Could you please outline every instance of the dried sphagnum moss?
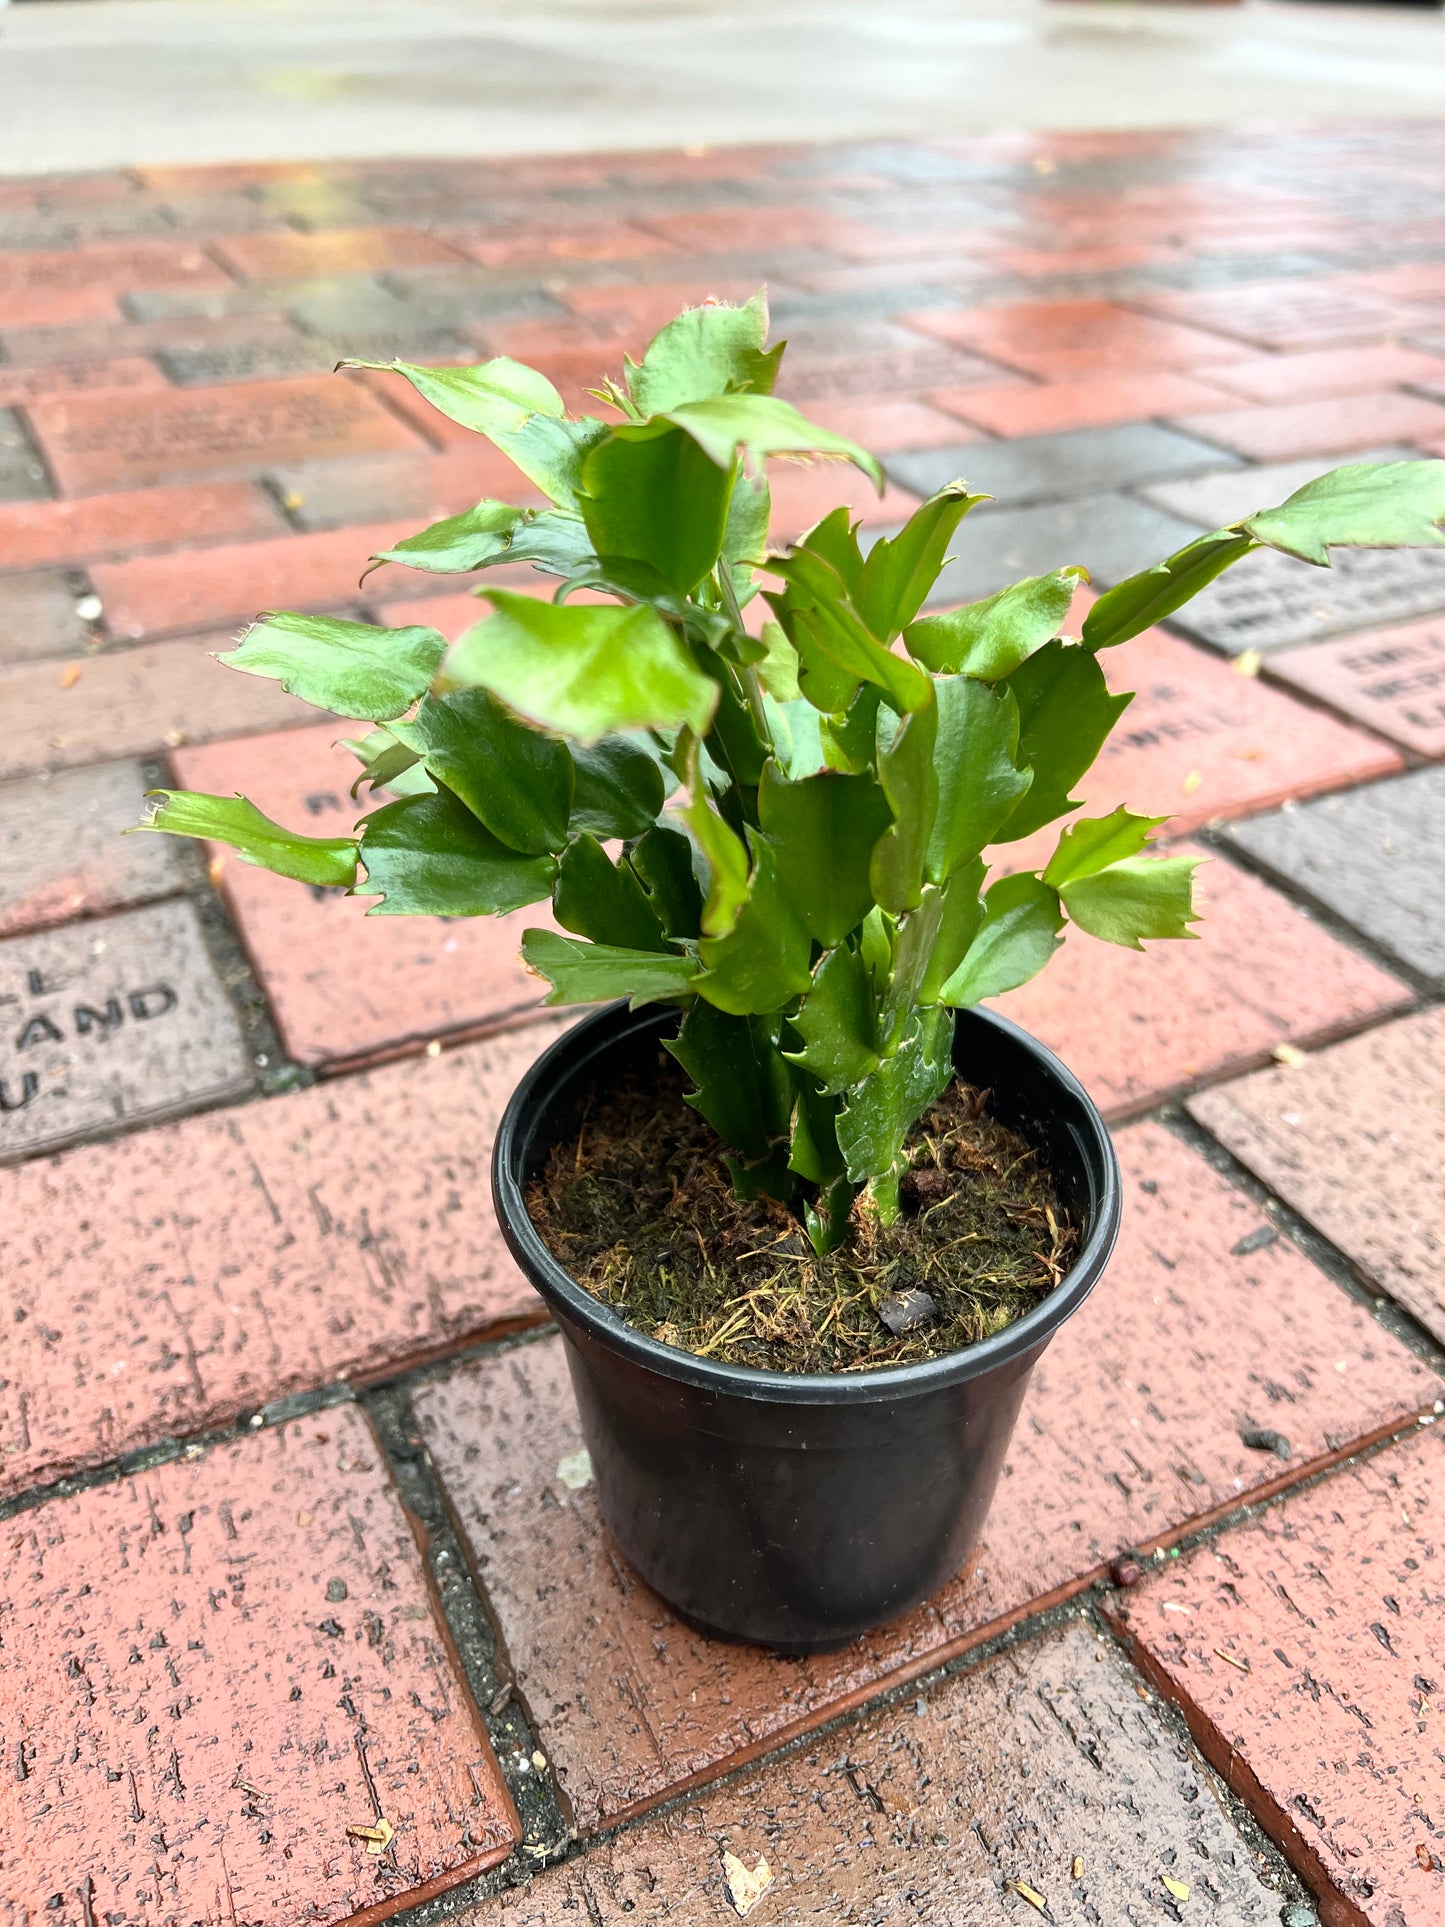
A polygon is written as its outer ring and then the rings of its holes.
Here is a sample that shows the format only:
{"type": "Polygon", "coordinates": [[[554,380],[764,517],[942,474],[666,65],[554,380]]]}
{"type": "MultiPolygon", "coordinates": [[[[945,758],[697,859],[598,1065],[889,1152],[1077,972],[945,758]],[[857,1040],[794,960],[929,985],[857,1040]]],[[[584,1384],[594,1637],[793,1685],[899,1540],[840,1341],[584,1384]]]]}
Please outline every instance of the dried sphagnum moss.
{"type": "Polygon", "coordinates": [[[1062,1278],[1078,1236],[1032,1146],[986,1111],[987,1093],[956,1083],[932,1106],[911,1135],[902,1218],[885,1229],[855,1205],[853,1234],[844,1248],[820,1260],[790,1208],[767,1198],[743,1202],[734,1197],[716,1133],[683,1099],[684,1083],[671,1059],[663,1056],[654,1080],[595,1097],[576,1136],[554,1147],[545,1173],[527,1187],[527,1208],[546,1245],[575,1278],[642,1332],[683,1350],[737,1364],[791,1372],[837,1372],[896,1365],[943,1355],[998,1332],[1045,1297],[1062,1278]],[[895,1336],[878,1315],[884,1300],[911,1289],[926,1290],[938,1309],[935,1321],[895,1336]]]}

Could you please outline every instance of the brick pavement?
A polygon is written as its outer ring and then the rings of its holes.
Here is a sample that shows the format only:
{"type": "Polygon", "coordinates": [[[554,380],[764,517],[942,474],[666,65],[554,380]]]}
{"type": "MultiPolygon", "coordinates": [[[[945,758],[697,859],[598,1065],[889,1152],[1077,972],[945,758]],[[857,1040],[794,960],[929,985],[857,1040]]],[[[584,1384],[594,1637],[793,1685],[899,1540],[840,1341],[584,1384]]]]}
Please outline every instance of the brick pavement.
{"type": "MultiPolygon", "coordinates": [[[[770,285],[792,398],[885,458],[889,497],[856,505],[881,524],[958,471],[1000,497],[970,521],[946,589],[957,599],[1070,560],[1106,583],[1198,530],[1265,504],[1341,457],[1445,452],[1445,240],[1406,207],[1445,183],[1445,126],[1071,136],[508,162],[173,169],[0,186],[14,245],[0,261],[0,1455],[0,1921],[7,1927],[162,1927],[468,1921],[730,1921],[763,1881],[754,1919],[1214,1920],[1428,1927],[1445,1906],[1436,1704],[1442,1352],[1440,781],[1445,771],[1445,567],[1438,556],[1358,556],[1331,575],[1257,556],[1177,623],[1115,652],[1110,680],[1140,695],[1096,781],[1209,849],[1200,941],[1146,960],[1079,944],[1008,1006],[1077,1065],[1121,1130],[1130,1208],[1115,1271],[1039,1367],[983,1548],[970,1569],[911,1617],[827,1658],[779,1659],[711,1644],[679,1625],[622,1564],[597,1522],[556,1342],[501,1247],[486,1201],[487,1140],[507,1090],[550,1033],[503,925],[381,922],[215,854],[117,835],[154,782],[245,788],[278,814],[338,821],[348,807],[335,724],[207,655],[259,607],[280,603],[460,626],[466,597],[396,568],[357,583],[384,538],[511,486],[506,466],[381,377],[326,374],[334,358],[526,356],[574,396],[685,301],[770,285]]],[[[801,529],[844,476],[779,469],[776,532],[801,529]]]]}

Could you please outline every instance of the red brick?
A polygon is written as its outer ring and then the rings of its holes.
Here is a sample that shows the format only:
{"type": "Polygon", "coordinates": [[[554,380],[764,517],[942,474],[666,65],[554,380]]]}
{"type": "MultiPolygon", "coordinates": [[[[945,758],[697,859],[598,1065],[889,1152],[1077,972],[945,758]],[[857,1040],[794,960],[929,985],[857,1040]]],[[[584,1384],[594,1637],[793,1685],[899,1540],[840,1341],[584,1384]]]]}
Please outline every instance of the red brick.
{"type": "Polygon", "coordinates": [[[66,494],[79,495],[167,480],[245,473],[276,463],[417,446],[416,438],[359,382],[331,376],[314,376],[178,392],[46,401],[32,405],[28,415],[57,482],[66,494]]]}
{"type": "Polygon", "coordinates": [[[1030,277],[1046,278],[1071,274],[1105,273],[1127,268],[1180,262],[1188,259],[1186,251],[1178,245],[1152,240],[1102,240],[1097,242],[1040,249],[1002,249],[993,257],[999,268],[1009,273],[1030,277]]]}
{"type": "Polygon", "coordinates": [[[1188,1884],[1207,1913],[1236,1927],[1278,1922],[1281,1899],[1255,1869],[1254,1856],[1235,1832],[1204,1771],[1147,1704],[1137,1679],[1095,1632],[1076,1624],[1011,1650],[906,1705],[894,1705],[681,1808],[617,1836],[522,1888],[506,1891],[461,1918],[477,1927],[552,1927],[575,1918],[603,1927],[666,1919],[670,1927],[712,1927],[729,1916],[723,1854],[730,1851],[751,1872],[764,1857],[773,1880],[758,1916],[764,1923],[925,1921],[957,1924],[1023,1920],[1029,1907],[1019,1884],[1044,1897],[1049,1921],[1077,1926],[1165,1918],[1164,1872],[1188,1884]]]}
{"type": "MultiPolygon", "coordinates": [[[[602,221],[594,225],[552,229],[528,229],[514,234],[499,234],[488,228],[447,228],[444,235],[453,248],[485,267],[500,268],[577,261],[635,261],[675,252],[672,244],[630,222],[602,221]]],[[[558,296],[570,307],[575,305],[570,297],[581,290],[564,290],[558,296]]]]}
{"type": "MultiPolygon", "coordinates": [[[[289,1055],[305,1064],[327,1067],[395,1052],[445,1033],[477,1034],[538,1014],[543,986],[522,967],[518,948],[523,928],[551,922],[546,902],[503,917],[448,919],[367,916],[369,901],[309,890],[219,852],[220,882],[250,956],[265,986],[289,1055]]],[[[360,816],[386,799],[348,795],[360,767],[351,753],[337,746],[338,724],[327,723],[313,729],[233,742],[179,754],[174,761],[181,783],[213,794],[243,793],[271,816],[313,835],[347,834],[360,816]]],[[[486,608],[473,602],[468,619],[477,620],[486,608]]]]}
{"type": "MultiPolygon", "coordinates": [[[[1266,1064],[1277,1045],[1322,1043],[1414,1001],[1406,986],[1318,927],[1282,895],[1224,861],[1214,860],[1197,873],[1197,890],[1202,920],[1195,928],[1196,941],[1164,941],[1141,953],[1071,931],[1062,954],[1035,981],[998,1001],[1000,1009],[1059,1053],[1111,1119],[1136,1115],[1183,1089],[1266,1064]]],[[[1170,853],[1207,854],[1188,847],[1170,853]]]]}
{"type": "Polygon", "coordinates": [[[1313,454],[1343,453],[1393,441],[1413,441],[1428,435],[1445,436],[1445,406],[1394,390],[1228,410],[1204,415],[1174,414],[1175,424],[1186,431],[1262,462],[1313,454]]]}
{"type": "Polygon", "coordinates": [[[214,244],[214,252],[241,278],[252,281],[283,280],[314,276],[362,274],[388,269],[432,265],[457,265],[458,254],[441,240],[414,228],[376,228],[363,230],[308,233],[285,231],[225,235],[214,244]]]}
{"type": "Polygon", "coordinates": [[[1239,359],[1234,345],[1220,336],[1095,300],[1021,303],[973,310],[923,311],[901,317],[904,324],[961,348],[971,349],[1018,369],[1060,381],[1123,369],[1192,367],[1239,359]]]}
{"type": "Polygon", "coordinates": [[[8,323],[8,300],[0,316],[7,361],[16,367],[128,358],[147,355],[160,350],[214,350],[258,344],[294,345],[301,337],[283,316],[266,312],[208,316],[178,316],[143,322],[128,322],[112,311],[69,326],[22,326],[8,323]]]}
{"type": "Polygon", "coordinates": [[[1440,1174],[1445,1165],[1445,1012],[1436,1008],[1399,1021],[1321,1053],[1302,1068],[1271,1070],[1190,1100],[1190,1111],[1241,1160],[1341,1249],[1367,1280],[1402,1303],[1445,1341],[1445,1244],[1441,1237],[1440,1174]]]}
{"type": "Polygon", "coordinates": [[[848,503],[854,518],[869,523],[898,523],[908,518],[920,499],[906,490],[890,484],[880,499],[870,480],[853,465],[835,462],[801,463],[775,459],[768,464],[768,479],[771,497],[770,537],[776,542],[797,537],[840,503],[848,503]]]}
{"type": "Polygon", "coordinates": [[[154,755],[184,742],[205,742],[314,720],[316,712],[267,679],[223,670],[209,653],[232,646],[231,634],[182,639],[64,662],[43,661],[0,671],[0,711],[6,718],[6,732],[0,742],[0,777],[139,755],[154,755]]]}
{"type": "Polygon", "coordinates": [[[1440,1383],[1282,1239],[1259,1246],[1260,1212],[1166,1132],[1144,1125],[1120,1137],[1128,1195],[1121,1248],[1108,1277],[1036,1369],[983,1545],[972,1567],[917,1612],[833,1655],[787,1659],[708,1640],[684,1627],[626,1566],[600,1525],[594,1487],[574,1493],[557,1478],[558,1464],[582,1444],[561,1342],[549,1339],[464,1370],[416,1396],[422,1429],[465,1532],[515,1674],[579,1823],[589,1829],[714,1775],[994,1635],[1028,1610],[1071,1595],[1124,1547],[1167,1543],[1197,1521],[1298,1477],[1353,1439],[1391,1428],[1435,1399],[1440,1383]],[[1258,1425],[1288,1434],[1290,1465],[1243,1447],[1238,1432],[1258,1425]]]}
{"type": "Polygon", "coordinates": [[[240,191],[284,185],[321,185],[326,179],[320,168],[313,164],[287,161],[247,162],[144,166],[136,170],[139,179],[155,193],[166,196],[226,190],[240,191]]]}
{"type": "Polygon", "coordinates": [[[15,292],[103,287],[118,295],[133,290],[175,286],[198,287],[228,285],[228,277],[196,241],[131,241],[52,251],[14,251],[0,254],[0,296],[15,292]]]}
{"type": "Polygon", "coordinates": [[[970,387],[934,392],[930,400],[976,426],[1003,437],[1025,436],[1174,414],[1182,411],[1234,406],[1235,399],[1189,376],[1167,370],[1037,386],[970,387]]]}
{"type": "Polygon", "coordinates": [[[168,1126],[0,1172],[0,1294],[6,1330],[5,1385],[0,1390],[0,1486],[20,1490],[173,1435],[208,1429],[277,1398],[337,1381],[375,1378],[474,1338],[538,1319],[542,1306],[508,1258],[490,1212],[490,1138],[511,1089],[552,1032],[544,1027],[168,1126]]]}
{"type": "Polygon", "coordinates": [[[962,446],[981,439],[978,433],[924,402],[883,396],[810,399],[806,411],[810,420],[831,431],[852,438],[871,451],[881,455],[946,446],[962,446]]]}
{"type": "Polygon", "coordinates": [[[6,568],[76,563],[161,549],[277,533],[284,525],[273,501],[251,482],[227,482],[155,488],[90,497],[79,501],[45,501],[0,504],[0,558],[6,568]]]}
{"type": "Polygon", "coordinates": [[[0,936],[7,936],[165,896],[184,887],[187,877],[180,844],[170,837],[122,835],[142,818],[147,782],[136,763],[117,762],[57,774],[43,780],[25,779],[0,785],[0,936]]]}
{"type": "Polygon", "coordinates": [[[0,298],[0,328],[4,329],[8,343],[12,331],[53,328],[70,324],[102,321],[121,322],[121,317],[113,291],[102,284],[55,288],[11,289],[0,298]]]}
{"type": "MultiPolygon", "coordinates": [[[[556,298],[585,325],[587,335],[599,342],[599,353],[615,358],[615,349],[607,337],[613,335],[623,337],[623,344],[637,359],[654,333],[686,308],[702,306],[711,301],[742,302],[757,292],[756,277],[724,271],[720,277],[715,274],[661,283],[591,283],[558,289],[556,298]]],[[[550,323],[531,324],[538,347],[573,345],[584,339],[581,329],[554,334],[550,323]]]]}
{"type": "Polygon", "coordinates": [[[1428,319],[1428,310],[1376,294],[1351,282],[1299,278],[1276,282],[1258,282],[1210,290],[1166,291],[1134,296],[1136,305],[1167,318],[1264,346],[1288,350],[1390,341],[1414,321],[1428,319]]]}
{"type": "Polygon", "coordinates": [[[701,209],[668,214],[638,216],[638,225],[691,253],[793,249],[868,248],[878,230],[870,224],[835,214],[824,207],[761,206],[701,209]]]}
{"type": "Polygon", "coordinates": [[[365,1420],[355,1408],[338,1408],[52,1503],[11,1522],[4,1558],[0,1692],[18,1770],[4,1778],[0,1902],[15,1921],[180,1923],[243,1920],[257,1927],[381,1919],[506,1857],[520,1833],[514,1809],[433,1609],[417,1547],[365,1420]],[[392,1852],[377,1860],[348,1831],[386,1818],[397,1834],[392,1852]]]}
{"type": "Polygon", "coordinates": [[[1262,356],[1234,365],[1210,367],[1210,383],[1264,404],[1375,392],[1396,383],[1427,384],[1429,377],[1445,377],[1445,361],[1440,357],[1393,342],[1277,356],[1262,356]]]}
{"type": "Polygon", "coordinates": [[[312,531],[413,516],[418,531],[432,520],[458,513],[487,496],[523,505],[541,505],[545,499],[496,448],[477,433],[443,453],[399,453],[277,465],[267,476],[288,510],[305,530],[312,531]]]}
{"type": "MultiPolygon", "coordinates": [[[[136,639],[249,620],[262,610],[332,607],[360,600],[359,580],[371,554],[417,531],[415,519],[404,522],[281,536],[268,540],[149,556],[95,565],[90,572],[113,634],[136,639]]],[[[395,570],[396,587],[403,588],[418,580],[414,572],[395,570]]]]}
{"type": "Polygon", "coordinates": [[[1279,654],[1269,662],[1270,676],[1288,687],[1318,699],[1421,756],[1445,760],[1445,621],[1434,619],[1346,637],[1279,654]]]}
{"type": "Polygon", "coordinates": [[[0,368],[0,406],[9,406],[58,397],[167,387],[164,377],[153,362],[136,357],[97,363],[57,364],[32,368],[0,368]]]}
{"type": "Polygon", "coordinates": [[[1441,1813],[1437,1695],[1440,1685],[1438,1560],[1445,1555],[1445,1442],[1437,1428],[1331,1478],[1161,1572],[1115,1608],[1151,1678],[1183,1707],[1196,1739],[1316,1891],[1325,1921],[1380,1927],[1435,1927],[1445,1907],[1445,1817],[1441,1813]]]}

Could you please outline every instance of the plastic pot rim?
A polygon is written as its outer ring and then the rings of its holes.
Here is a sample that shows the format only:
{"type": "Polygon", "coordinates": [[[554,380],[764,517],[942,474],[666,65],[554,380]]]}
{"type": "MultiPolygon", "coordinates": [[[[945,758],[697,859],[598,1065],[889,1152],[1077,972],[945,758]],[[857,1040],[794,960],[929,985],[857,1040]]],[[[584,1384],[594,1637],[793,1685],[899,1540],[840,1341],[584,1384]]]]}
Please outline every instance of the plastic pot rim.
{"type": "Polygon", "coordinates": [[[497,1130],[492,1156],[492,1190],[497,1219],[511,1254],[547,1304],[603,1345],[664,1377],[704,1391],[776,1404],[854,1406],[915,1396],[987,1374],[1041,1349],[1091,1292],[1108,1263],[1118,1235],[1122,1204],[1117,1164],[1108,1130],[1084,1088],[1058,1058],[1022,1027],[992,1011],[973,1006],[958,1015],[995,1031],[1033,1056],[1102,1147],[1105,1173],[1085,1240],[1064,1278],[1044,1300],[993,1336],[931,1360],[845,1373],[790,1373],[711,1360],[663,1343],[636,1329],[574,1279],[547,1247],[529,1216],[517,1169],[530,1118],[564,1071],[567,1082],[585,1078],[590,1062],[634,1029],[655,1026],[664,1007],[649,1005],[632,1012],[634,1026],[617,1025],[626,1005],[620,1002],[600,1007],[562,1032],[529,1066],[512,1093],[497,1130]]]}

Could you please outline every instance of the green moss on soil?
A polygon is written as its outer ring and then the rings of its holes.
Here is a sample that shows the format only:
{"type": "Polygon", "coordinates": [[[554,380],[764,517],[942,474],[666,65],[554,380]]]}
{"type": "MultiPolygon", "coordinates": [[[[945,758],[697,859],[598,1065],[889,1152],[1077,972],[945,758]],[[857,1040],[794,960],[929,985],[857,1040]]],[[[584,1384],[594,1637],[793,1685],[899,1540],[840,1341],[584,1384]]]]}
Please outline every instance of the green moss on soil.
{"type": "Polygon", "coordinates": [[[684,1099],[684,1082],[673,1060],[661,1053],[655,1079],[594,1096],[577,1136],[555,1147],[545,1171],[526,1191],[529,1212],[546,1245],[573,1276],[643,1333],[701,1356],[785,1372],[840,1372],[896,1365],[943,1355],[998,1332],[1047,1296],[1067,1271],[1078,1239],[1048,1172],[1027,1140],[989,1115],[986,1093],[957,1083],[926,1113],[910,1139],[903,1216],[886,1229],[855,1202],[852,1235],[842,1249],[819,1260],[792,1208],[766,1198],[740,1202],[732,1192],[718,1137],[684,1099]],[[925,1291],[937,1307],[932,1322],[897,1334],[880,1317],[880,1305],[910,1290],[925,1291]]]}

